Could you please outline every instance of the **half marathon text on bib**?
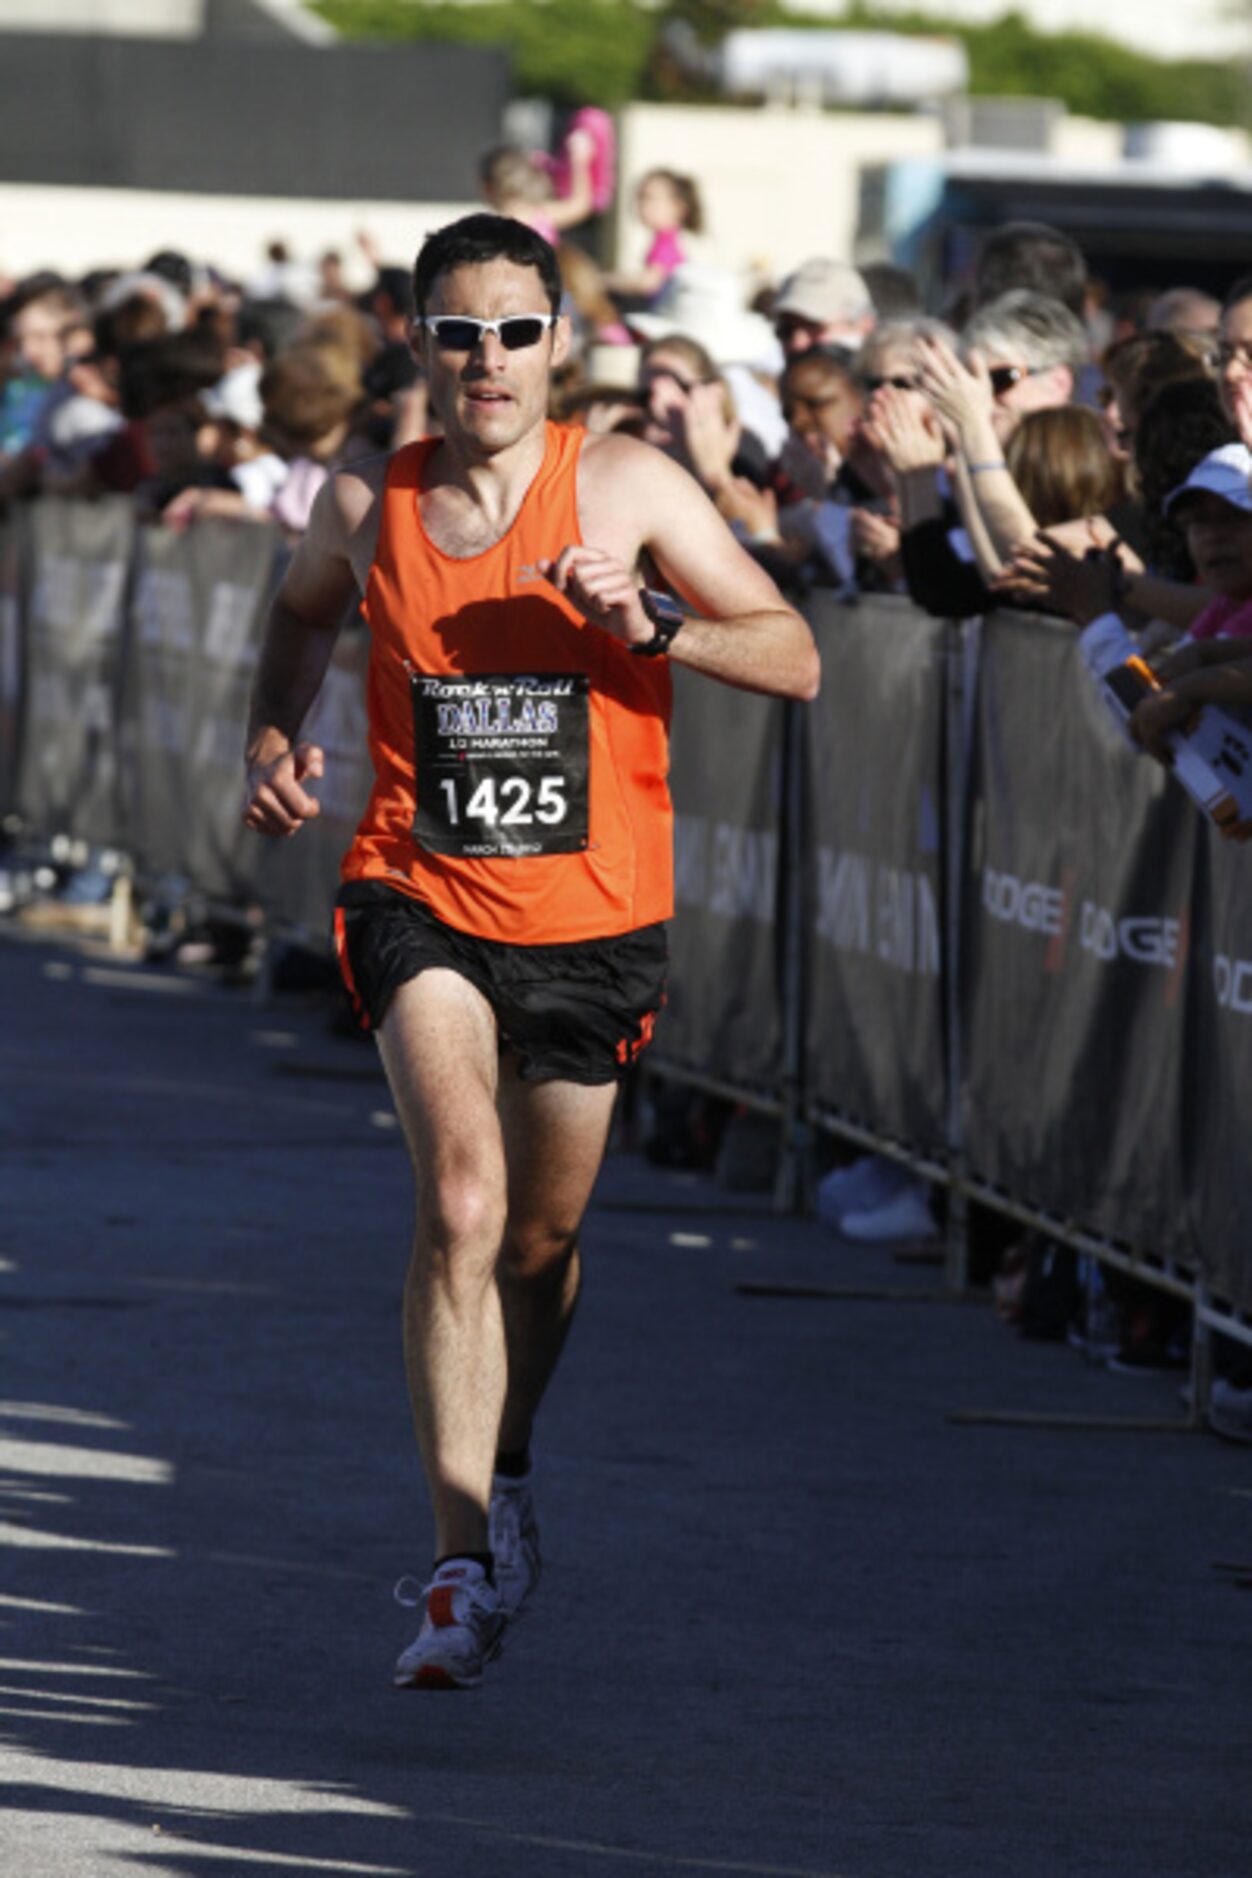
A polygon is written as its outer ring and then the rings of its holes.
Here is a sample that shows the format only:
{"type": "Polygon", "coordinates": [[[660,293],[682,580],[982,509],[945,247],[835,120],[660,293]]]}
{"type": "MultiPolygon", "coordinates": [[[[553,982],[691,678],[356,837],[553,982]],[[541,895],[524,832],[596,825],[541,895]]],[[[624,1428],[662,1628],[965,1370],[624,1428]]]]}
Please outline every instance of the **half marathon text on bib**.
{"type": "Polygon", "coordinates": [[[579,852],[588,847],[589,681],[586,674],[431,675],[409,673],[414,716],[417,807],[412,832],[417,842],[433,853],[473,857],[511,857],[579,852]]]}

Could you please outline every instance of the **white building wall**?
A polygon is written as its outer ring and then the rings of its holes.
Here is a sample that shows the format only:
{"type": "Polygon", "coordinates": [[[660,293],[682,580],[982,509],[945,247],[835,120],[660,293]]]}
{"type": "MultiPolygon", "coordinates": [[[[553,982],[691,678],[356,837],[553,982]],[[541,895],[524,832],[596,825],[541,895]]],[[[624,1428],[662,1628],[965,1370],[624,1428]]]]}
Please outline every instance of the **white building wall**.
{"type": "Polygon", "coordinates": [[[373,236],[388,261],[408,266],[428,232],[482,204],[475,202],[413,204],[192,195],[176,193],[0,184],[0,274],[19,276],[48,266],[75,277],[97,267],[134,267],[160,248],[172,248],[242,279],[260,272],[267,243],[283,238],[297,260],[314,261],[326,248],[338,248],[349,266],[356,260],[361,287],[374,277],[360,259],[354,236],[361,229],[373,236]]]}
{"type": "Polygon", "coordinates": [[[0,31],[35,33],[108,33],[136,37],[181,38],[198,37],[203,27],[204,0],[0,0],[0,31]]]}
{"type": "MultiPolygon", "coordinates": [[[[1146,55],[1162,59],[1252,56],[1252,10],[1244,6],[1242,19],[1233,0],[1102,0],[1096,9],[1088,0],[930,0],[875,0],[884,12],[910,13],[932,11],[937,16],[960,22],[986,24],[1012,11],[1020,13],[1037,30],[1048,33],[1067,31],[1098,32],[1146,55]]],[[[847,0],[794,0],[794,11],[812,16],[822,14],[835,26],[848,11],[847,0]]]]}
{"type": "Polygon", "coordinates": [[[704,201],[707,232],[700,247],[704,259],[774,279],[815,253],[851,257],[858,221],[862,168],[899,158],[937,154],[944,148],[942,124],[932,116],[880,113],[825,113],[815,110],[682,107],[638,104],[627,107],[619,116],[621,186],[616,210],[617,256],[627,266],[641,260],[648,238],[633,219],[633,186],[650,167],[672,168],[696,178],[704,201]]]}

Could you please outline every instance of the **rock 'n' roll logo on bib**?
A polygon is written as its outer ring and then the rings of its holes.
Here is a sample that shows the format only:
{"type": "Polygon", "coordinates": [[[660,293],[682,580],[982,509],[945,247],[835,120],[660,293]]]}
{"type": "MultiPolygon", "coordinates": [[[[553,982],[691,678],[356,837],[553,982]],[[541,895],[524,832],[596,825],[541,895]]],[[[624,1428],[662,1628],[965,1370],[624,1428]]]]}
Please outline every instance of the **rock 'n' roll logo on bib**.
{"type": "Polygon", "coordinates": [[[501,858],[582,852],[589,844],[589,680],[586,674],[483,674],[439,676],[410,671],[415,740],[416,810],[411,832],[418,844],[433,853],[481,858],[501,858]]]}

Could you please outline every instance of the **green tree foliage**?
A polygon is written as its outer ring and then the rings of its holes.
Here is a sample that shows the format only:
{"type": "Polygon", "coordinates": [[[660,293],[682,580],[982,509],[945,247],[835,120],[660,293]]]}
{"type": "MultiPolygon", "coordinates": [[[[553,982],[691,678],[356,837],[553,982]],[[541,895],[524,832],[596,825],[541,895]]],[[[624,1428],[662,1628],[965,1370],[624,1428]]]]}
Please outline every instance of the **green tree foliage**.
{"type": "Polygon", "coordinates": [[[1093,32],[1039,33],[1019,13],[1009,13],[989,24],[977,26],[922,12],[899,16],[880,13],[867,5],[854,8],[847,23],[921,34],[938,33],[963,40],[970,62],[970,92],[982,96],[1039,96],[1059,98],[1076,115],[1130,122],[1169,119],[1235,125],[1246,121],[1248,76],[1237,64],[1197,60],[1167,62],[1149,57],[1093,32]]]}
{"type": "MultiPolygon", "coordinates": [[[[661,13],[630,0],[486,0],[485,4],[459,5],[423,0],[318,0],[314,10],[347,38],[444,39],[488,45],[511,53],[518,92],[551,97],[559,103],[615,105],[637,98],[693,99],[710,96],[655,52],[659,28],[666,20],[682,20],[707,44],[734,27],[805,24],[830,29],[830,19],[784,13],[774,0],[673,0],[661,13]]],[[[1124,121],[1183,119],[1229,125],[1248,123],[1252,93],[1246,68],[1234,62],[1155,60],[1094,33],[1041,34],[1014,12],[986,25],[969,25],[935,13],[887,14],[865,3],[851,8],[841,24],[959,38],[968,51],[974,95],[1048,96],[1060,99],[1075,114],[1124,121]]]]}
{"type": "Polygon", "coordinates": [[[414,0],[320,0],[314,10],[346,38],[434,39],[482,45],[511,54],[516,89],[520,94],[550,97],[563,104],[618,105],[640,95],[648,53],[656,30],[656,15],[624,0],[488,0],[484,5],[414,4],[414,0]]]}

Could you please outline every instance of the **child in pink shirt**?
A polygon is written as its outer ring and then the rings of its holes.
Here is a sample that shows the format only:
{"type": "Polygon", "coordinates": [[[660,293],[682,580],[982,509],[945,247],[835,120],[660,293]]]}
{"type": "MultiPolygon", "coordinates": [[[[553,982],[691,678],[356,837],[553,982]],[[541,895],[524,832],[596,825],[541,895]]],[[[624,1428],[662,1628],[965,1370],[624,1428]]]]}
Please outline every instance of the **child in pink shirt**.
{"type": "Polygon", "coordinates": [[[615,295],[653,302],[673,271],[691,257],[683,236],[700,234],[704,222],[698,186],[692,178],[662,168],[648,172],[637,187],[635,206],[638,219],[653,236],[641,269],[636,273],[608,276],[607,285],[615,295]]]}

